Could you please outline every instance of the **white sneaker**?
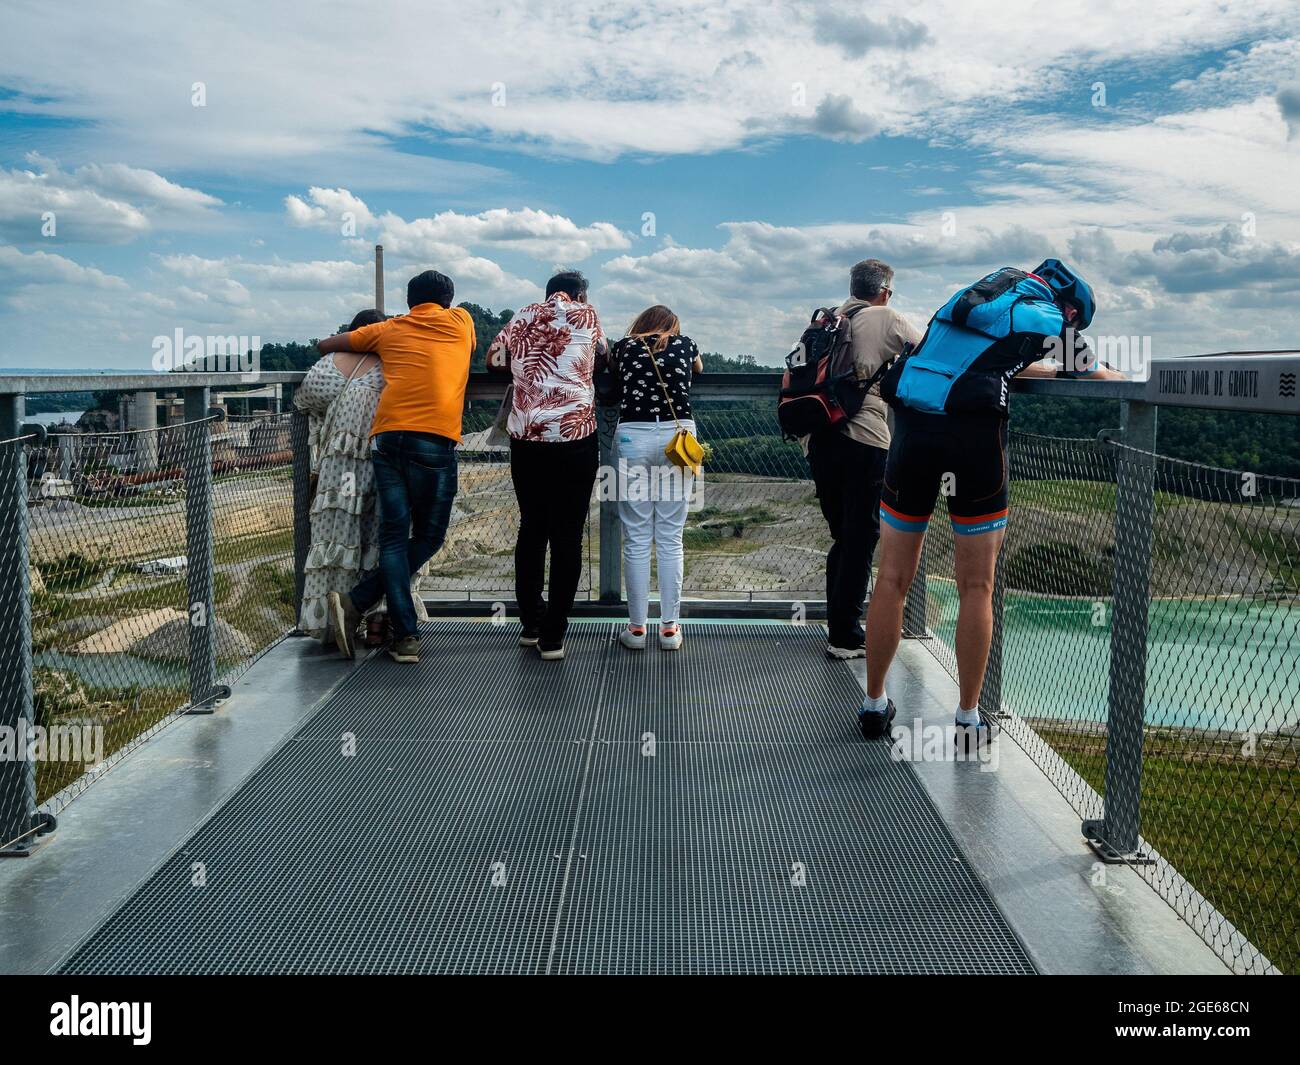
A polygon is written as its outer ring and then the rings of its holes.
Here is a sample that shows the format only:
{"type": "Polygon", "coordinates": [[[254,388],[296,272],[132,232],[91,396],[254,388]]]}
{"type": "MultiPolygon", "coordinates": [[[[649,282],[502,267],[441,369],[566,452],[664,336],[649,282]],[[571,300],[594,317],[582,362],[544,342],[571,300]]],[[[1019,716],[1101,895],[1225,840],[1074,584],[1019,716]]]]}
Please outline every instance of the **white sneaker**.
{"type": "Polygon", "coordinates": [[[629,625],[622,630],[619,635],[619,641],[625,648],[636,650],[643,650],[646,646],[646,629],[643,625],[638,633],[629,625]]]}
{"type": "Polygon", "coordinates": [[[683,643],[683,634],[679,623],[661,626],[659,638],[660,649],[668,651],[674,651],[680,649],[683,643]]]}

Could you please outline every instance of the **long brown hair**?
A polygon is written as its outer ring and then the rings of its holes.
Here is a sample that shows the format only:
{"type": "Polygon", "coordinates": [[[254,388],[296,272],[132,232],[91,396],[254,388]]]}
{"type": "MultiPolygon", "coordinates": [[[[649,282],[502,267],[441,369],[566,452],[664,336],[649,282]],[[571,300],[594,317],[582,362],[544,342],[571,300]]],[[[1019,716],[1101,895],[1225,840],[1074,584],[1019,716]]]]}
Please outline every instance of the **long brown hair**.
{"type": "Polygon", "coordinates": [[[665,305],[654,305],[641,312],[628,328],[626,336],[639,338],[645,341],[655,353],[661,352],[672,337],[680,334],[680,322],[676,314],[665,305]],[[656,337],[652,346],[647,338],[652,336],[656,337]]]}

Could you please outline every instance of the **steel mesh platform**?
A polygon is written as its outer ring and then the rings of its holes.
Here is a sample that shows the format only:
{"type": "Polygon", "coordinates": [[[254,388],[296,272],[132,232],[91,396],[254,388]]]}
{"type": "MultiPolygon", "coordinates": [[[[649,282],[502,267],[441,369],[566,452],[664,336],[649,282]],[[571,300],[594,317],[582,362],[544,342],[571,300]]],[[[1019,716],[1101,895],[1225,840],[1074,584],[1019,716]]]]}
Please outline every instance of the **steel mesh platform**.
{"type": "Polygon", "coordinates": [[[65,973],[587,973],[591,972],[1030,973],[1031,963],[956,847],[909,766],[890,760],[887,742],[865,743],[852,717],[861,692],[847,667],[823,659],[824,629],[776,624],[690,625],[684,653],[629,653],[614,643],[612,624],[573,626],[564,663],[545,663],[515,645],[515,627],[441,621],[429,628],[418,668],[377,659],[365,664],[60,966],[65,973]]]}

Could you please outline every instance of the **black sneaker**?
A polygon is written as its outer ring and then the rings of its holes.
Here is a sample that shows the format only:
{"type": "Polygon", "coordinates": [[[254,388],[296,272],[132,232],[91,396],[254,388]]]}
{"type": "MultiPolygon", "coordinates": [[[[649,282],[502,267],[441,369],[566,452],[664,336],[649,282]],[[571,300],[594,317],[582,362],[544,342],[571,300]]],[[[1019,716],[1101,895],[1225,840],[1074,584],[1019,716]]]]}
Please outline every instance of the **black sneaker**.
{"type": "Polygon", "coordinates": [[[543,660],[562,660],[565,656],[565,649],[562,642],[554,643],[549,643],[540,640],[536,645],[540,656],[543,660]]]}
{"type": "Polygon", "coordinates": [[[419,663],[419,656],[420,646],[418,636],[407,636],[393,641],[388,650],[390,656],[395,662],[410,664],[419,663]]]}
{"type": "Polygon", "coordinates": [[[836,660],[845,660],[861,658],[865,658],[865,644],[861,642],[846,645],[842,645],[828,640],[825,653],[828,658],[836,660]]]}
{"type": "Polygon", "coordinates": [[[860,728],[864,737],[868,739],[876,739],[886,734],[896,714],[896,708],[891,698],[887,700],[886,709],[882,712],[868,710],[864,704],[858,711],[858,716],[860,728]]]}
{"type": "Polygon", "coordinates": [[[540,638],[540,634],[537,630],[524,627],[518,639],[519,646],[524,647],[534,647],[538,645],[540,638]]]}
{"type": "Polygon", "coordinates": [[[988,743],[996,736],[1001,729],[996,720],[981,710],[979,714],[980,719],[977,724],[966,724],[955,720],[954,744],[959,751],[971,752],[988,743]]]}

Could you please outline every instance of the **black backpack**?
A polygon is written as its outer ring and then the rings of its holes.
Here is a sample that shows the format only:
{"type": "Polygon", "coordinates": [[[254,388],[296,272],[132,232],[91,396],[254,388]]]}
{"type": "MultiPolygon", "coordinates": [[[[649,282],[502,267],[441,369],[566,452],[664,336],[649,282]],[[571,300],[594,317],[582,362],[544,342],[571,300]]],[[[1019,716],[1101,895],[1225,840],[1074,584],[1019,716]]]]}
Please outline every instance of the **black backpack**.
{"type": "Polygon", "coordinates": [[[869,390],[892,364],[886,362],[868,381],[858,379],[852,354],[850,321],[860,306],[843,314],[829,308],[817,309],[793,350],[787,356],[778,406],[778,420],[785,439],[793,439],[842,425],[859,411],[869,390]]]}

